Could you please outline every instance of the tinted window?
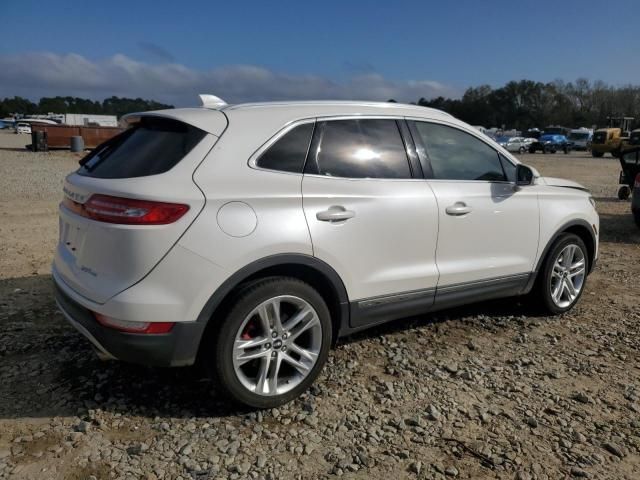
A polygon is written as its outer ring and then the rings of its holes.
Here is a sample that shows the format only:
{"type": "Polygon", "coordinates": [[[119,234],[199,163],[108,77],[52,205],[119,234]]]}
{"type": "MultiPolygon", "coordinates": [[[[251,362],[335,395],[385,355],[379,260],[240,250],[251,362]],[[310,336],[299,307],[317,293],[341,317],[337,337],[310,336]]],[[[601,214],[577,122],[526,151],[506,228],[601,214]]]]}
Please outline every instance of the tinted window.
{"type": "Polygon", "coordinates": [[[420,139],[424,144],[433,172],[433,179],[464,180],[505,181],[505,176],[497,152],[483,142],[473,136],[455,128],[442,125],[423,122],[415,122],[416,129],[420,139]]]}
{"type": "Polygon", "coordinates": [[[516,182],[516,165],[507,159],[502,155],[500,155],[500,160],[506,177],[509,182],[516,182]]]}
{"type": "Polygon", "coordinates": [[[363,119],[361,120],[342,120],[319,122],[317,137],[312,154],[307,162],[307,168],[304,172],[336,177],[357,178],[410,178],[411,174],[404,144],[395,120],[375,119],[363,119]]]}
{"type": "Polygon", "coordinates": [[[178,121],[162,118],[144,117],[140,123],[99,146],[90,154],[81,161],[82,166],[78,173],[82,175],[101,178],[126,178],[146,176],[164,173],[181,161],[207,134],[203,131],[178,121]]]}
{"type": "Polygon", "coordinates": [[[262,168],[289,172],[302,173],[313,130],[313,122],[295,127],[280,138],[265,152],[261,156],[258,160],[257,165],[262,168]]]}

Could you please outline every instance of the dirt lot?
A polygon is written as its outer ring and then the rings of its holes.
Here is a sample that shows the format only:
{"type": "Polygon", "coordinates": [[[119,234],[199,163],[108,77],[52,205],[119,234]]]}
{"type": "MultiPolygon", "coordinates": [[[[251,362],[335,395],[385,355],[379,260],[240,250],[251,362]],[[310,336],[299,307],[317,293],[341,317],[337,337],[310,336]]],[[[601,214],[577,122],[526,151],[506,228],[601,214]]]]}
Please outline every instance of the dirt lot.
{"type": "Polygon", "coordinates": [[[73,169],[78,158],[69,153],[32,154],[18,149],[26,139],[0,133],[0,479],[104,479],[316,478],[461,478],[538,479],[585,478],[640,479],[640,234],[630,216],[628,203],[615,200],[618,165],[612,158],[592,159],[584,154],[526,155],[522,158],[546,175],[575,179],[592,189],[601,215],[601,257],[579,305],[569,314],[556,318],[536,317],[516,299],[493,302],[402,321],[344,340],[333,352],[322,376],[308,394],[284,408],[258,412],[239,410],[218,395],[193,369],[161,370],[98,361],[86,341],[67,324],[53,303],[49,267],[57,233],[56,209],[65,173],[73,169]]]}

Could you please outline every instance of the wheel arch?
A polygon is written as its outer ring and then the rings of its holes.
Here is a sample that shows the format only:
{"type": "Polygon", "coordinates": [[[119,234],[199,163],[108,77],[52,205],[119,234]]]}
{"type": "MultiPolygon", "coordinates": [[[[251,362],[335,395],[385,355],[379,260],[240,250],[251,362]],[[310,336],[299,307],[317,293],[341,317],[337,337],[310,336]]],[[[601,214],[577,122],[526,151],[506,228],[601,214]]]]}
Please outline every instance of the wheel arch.
{"type": "Polygon", "coordinates": [[[333,343],[349,323],[349,300],[345,286],[337,272],[329,265],[313,256],[302,254],[277,254],[257,260],[240,269],[232,275],[212,294],[199,315],[197,321],[206,324],[198,349],[198,355],[204,350],[202,346],[208,343],[208,339],[215,335],[221,323],[214,320],[217,315],[223,316],[232,303],[233,299],[242,287],[250,284],[254,281],[268,277],[283,276],[296,278],[309,284],[317,290],[325,300],[330,311],[333,329],[333,343]]]}
{"type": "Polygon", "coordinates": [[[551,247],[560,236],[565,233],[573,233],[582,239],[586,246],[589,260],[589,274],[593,270],[596,250],[596,237],[592,226],[586,220],[576,219],[562,225],[550,238],[538,260],[534,271],[525,289],[525,293],[528,293],[533,287],[544,262],[548,254],[551,247]]]}

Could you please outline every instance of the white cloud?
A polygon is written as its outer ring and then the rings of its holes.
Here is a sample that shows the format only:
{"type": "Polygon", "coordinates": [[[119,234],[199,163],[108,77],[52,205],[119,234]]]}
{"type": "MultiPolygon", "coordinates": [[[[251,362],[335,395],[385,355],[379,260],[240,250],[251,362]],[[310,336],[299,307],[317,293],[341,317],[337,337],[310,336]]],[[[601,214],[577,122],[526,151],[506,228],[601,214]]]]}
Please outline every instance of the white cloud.
{"type": "Polygon", "coordinates": [[[213,93],[232,103],[248,101],[296,99],[349,99],[386,101],[391,98],[404,102],[417,101],[420,97],[431,98],[439,95],[448,96],[460,95],[456,89],[431,80],[392,81],[374,73],[356,75],[343,82],[336,82],[318,75],[298,75],[279,73],[258,66],[246,65],[225,66],[206,71],[195,70],[176,63],[151,64],[137,61],[121,53],[95,62],[76,54],[60,55],[46,52],[9,55],[0,55],[0,97],[19,95],[35,99],[44,96],[67,95],[100,99],[113,95],[151,99],[181,106],[196,104],[198,93],[213,93]]]}

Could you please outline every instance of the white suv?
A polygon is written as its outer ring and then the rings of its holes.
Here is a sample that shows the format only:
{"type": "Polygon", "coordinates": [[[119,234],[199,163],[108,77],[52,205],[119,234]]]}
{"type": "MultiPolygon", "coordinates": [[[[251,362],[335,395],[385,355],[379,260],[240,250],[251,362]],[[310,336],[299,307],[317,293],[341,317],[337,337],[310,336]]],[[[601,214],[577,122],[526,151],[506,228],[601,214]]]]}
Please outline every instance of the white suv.
{"type": "Polygon", "coordinates": [[[332,343],[339,337],[386,321],[486,299],[535,293],[539,306],[551,313],[563,313],[575,305],[597,257],[599,220],[590,193],[574,182],[540,177],[535,170],[520,164],[507,151],[466,124],[439,110],[393,103],[303,102],[227,105],[219,102],[201,107],[142,113],[126,117],[132,128],[94,150],[66,180],[60,212],[60,239],[53,265],[57,302],[69,321],[92,342],[101,357],[159,366],[183,366],[202,361],[234,399],[256,407],[271,407],[289,401],[306,389],[319,374],[332,343]]]}

